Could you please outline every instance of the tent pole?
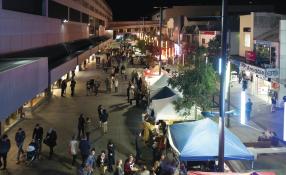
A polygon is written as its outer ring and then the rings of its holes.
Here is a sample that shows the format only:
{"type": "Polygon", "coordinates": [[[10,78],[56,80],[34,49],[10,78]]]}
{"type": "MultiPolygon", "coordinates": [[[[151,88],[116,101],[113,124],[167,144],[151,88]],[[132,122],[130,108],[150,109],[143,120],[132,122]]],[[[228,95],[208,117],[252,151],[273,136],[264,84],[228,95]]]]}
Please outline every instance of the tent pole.
{"type": "Polygon", "coordinates": [[[251,170],[255,169],[254,168],[254,161],[252,161],[251,170]]]}

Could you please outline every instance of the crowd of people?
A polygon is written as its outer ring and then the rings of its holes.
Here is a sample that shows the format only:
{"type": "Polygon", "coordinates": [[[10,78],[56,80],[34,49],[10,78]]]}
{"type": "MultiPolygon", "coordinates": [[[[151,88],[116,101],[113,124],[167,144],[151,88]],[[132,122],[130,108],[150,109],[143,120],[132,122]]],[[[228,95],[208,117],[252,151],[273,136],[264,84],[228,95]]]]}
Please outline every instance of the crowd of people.
{"type": "MultiPolygon", "coordinates": [[[[36,124],[34,129],[33,132],[31,140],[25,152],[23,146],[26,139],[26,135],[25,131],[21,128],[18,129],[15,135],[15,139],[16,145],[18,149],[16,158],[17,162],[16,161],[17,164],[24,163],[29,166],[35,159],[40,159],[41,152],[42,148],[42,143],[43,143],[49,147],[49,159],[52,159],[53,155],[53,150],[54,148],[57,144],[57,133],[55,129],[54,128],[50,128],[47,132],[45,138],[44,135],[43,128],[38,124],[36,124]]],[[[7,156],[9,151],[11,147],[11,143],[10,140],[6,134],[5,134],[1,136],[0,147],[0,168],[3,165],[3,169],[5,170],[7,166],[7,156]]]]}

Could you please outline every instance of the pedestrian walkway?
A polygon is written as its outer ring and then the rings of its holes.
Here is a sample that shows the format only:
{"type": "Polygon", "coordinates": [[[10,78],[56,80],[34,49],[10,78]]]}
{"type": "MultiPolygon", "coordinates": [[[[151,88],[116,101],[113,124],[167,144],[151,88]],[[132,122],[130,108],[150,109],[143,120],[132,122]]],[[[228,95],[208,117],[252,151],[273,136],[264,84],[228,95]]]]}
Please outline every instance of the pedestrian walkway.
{"type": "MultiPolygon", "coordinates": [[[[119,92],[114,94],[114,88],[111,94],[107,94],[103,93],[105,89],[104,80],[107,74],[100,70],[96,69],[96,63],[89,63],[85,71],[77,73],[75,79],[77,82],[75,89],[75,96],[71,98],[69,82],[67,88],[67,93],[66,97],[60,97],[60,90],[55,89],[54,94],[48,101],[33,112],[29,118],[19,123],[9,130],[7,133],[11,141],[11,148],[8,154],[8,163],[7,168],[9,173],[15,175],[21,175],[25,174],[30,175],[53,175],[76,174],[77,168],[71,166],[71,157],[68,152],[68,145],[72,135],[77,133],[77,121],[80,114],[84,113],[85,117],[91,117],[93,127],[91,136],[92,147],[96,148],[96,156],[103,150],[106,150],[106,146],[109,139],[112,139],[115,145],[116,155],[116,159],[121,158],[124,160],[131,153],[135,155],[135,143],[134,133],[138,132],[142,109],[128,105],[126,97],[126,93],[127,81],[119,80],[119,92]],[[48,160],[48,147],[43,144],[42,155],[41,160],[36,160],[30,167],[26,167],[23,163],[18,165],[16,163],[16,156],[17,150],[14,139],[16,130],[21,127],[26,131],[26,139],[24,145],[24,151],[31,140],[33,129],[36,123],[40,123],[44,129],[44,137],[51,126],[56,129],[58,136],[57,145],[54,150],[55,155],[52,160],[48,160]],[[98,124],[97,107],[100,103],[109,111],[108,133],[103,136],[98,128],[98,124]],[[86,81],[93,78],[101,81],[100,93],[96,96],[86,96],[86,81]]],[[[78,155],[78,162],[80,162],[80,155],[78,155]]]]}
{"type": "MultiPolygon", "coordinates": [[[[230,130],[240,138],[244,143],[251,142],[256,142],[259,136],[268,128],[276,132],[279,138],[282,139],[283,137],[283,109],[279,109],[275,112],[271,112],[271,105],[257,97],[247,94],[247,98],[250,98],[253,104],[252,109],[251,120],[245,125],[240,124],[240,120],[239,116],[232,116],[230,122],[230,130]]],[[[285,163],[286,165],[285,153],[281,153],[277,154],[270,154],[260,155],[258,159],[254,163],[254,170],[274,171],[279,175],[285,175],[286,169],[285,163]]],[[[230,92],[230,103],[231,109],[236,109],[240,110],[240,102],[241,84],[233,83],[230,92]]],[[[247,170],[251,170],[251,162],[235,161],[230,161],[233,168],[237,171],[242,172],[247,170]]]]}
{"type": "MultiPolygon", "coordinates": [[[[270,129],[276,132],[279,138],[282,140],[283,136],[283,114],[284,110],[282,109],[278,109],[274,112],[271,112],[271,104],[268,103],[264,101],[257,97],[253,96],[248,93],[247,95],[247,99],[250,98],[253,104],[250,125],[253,129],[262,130],[270,129]]],[[[237,109],[240,109],[240,102],[241,84],[235,83],[233,83],[231,90],[231,95],[230,100],[231,106],[232,106],[237,109]]]]}

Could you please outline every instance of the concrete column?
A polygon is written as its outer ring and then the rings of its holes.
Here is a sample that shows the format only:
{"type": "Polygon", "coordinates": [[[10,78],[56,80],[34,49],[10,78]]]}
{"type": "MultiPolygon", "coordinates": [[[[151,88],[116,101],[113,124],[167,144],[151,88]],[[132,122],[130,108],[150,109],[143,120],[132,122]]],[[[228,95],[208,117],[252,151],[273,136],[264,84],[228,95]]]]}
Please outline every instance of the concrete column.
{"type": "Polygon", "coordinates": [[[42,0],[42,15],[48,17],[48,0],[42,0]]]}
{"type": "Polygon", "coordinates": [[[2,0],[0,0],[0,9],[2,9],[2,0]]]}
{"type": "Polygon", "coordinates": [[[282,100],[283,96],[285,96],[286,94],[286,20],[280,20],[280,62],[279,66],[280,65],[279,69],[280,73],[280,89],[278,94],[278,98],[279,104],[282,100]]]}

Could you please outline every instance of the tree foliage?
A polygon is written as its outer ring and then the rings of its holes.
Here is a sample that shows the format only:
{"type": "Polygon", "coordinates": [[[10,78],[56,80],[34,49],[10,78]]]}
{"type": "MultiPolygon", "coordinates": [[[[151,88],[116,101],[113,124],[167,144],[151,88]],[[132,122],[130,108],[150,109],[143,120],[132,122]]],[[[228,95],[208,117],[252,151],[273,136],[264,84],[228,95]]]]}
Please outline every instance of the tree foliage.
{"type": "MultiPolygon", "coordinates": [[[[183,94],[183,98],[180,99],[175,102],[176,110],[187,109],[191,109],[195,105],[201,107],[204,111],[211,107],[212,103],[212,97],[216,92],[216,81],[217,77],[215,72],[211,65],[205,63],[205,56],[201,54],[205,53],[203,48],[196,53],[197,59],[193,65],[186,69],[181,70],[178,75],[174,77],[169,80],[170,85],[174,88],[177,88],[183,94]]],[[[186,115],[190,114],[187,111],[185,114],[186,115]]]]}
{"type": "Polygon", "coordinates": [[[138,40],[137,45],[137,46],[140,50],[142,54],[143,52],[145,55],[146,51],[146,44],[145,40],[138,40]]]}
{"type": "Polygon", "coordinates": [[[208,46],[208,56],[210,61],[214,66],[216,65],[218,61],[217,61],[221,54],[221,39],[220,35],[217,35],[216,37],[209,41],[208,46]]]}

